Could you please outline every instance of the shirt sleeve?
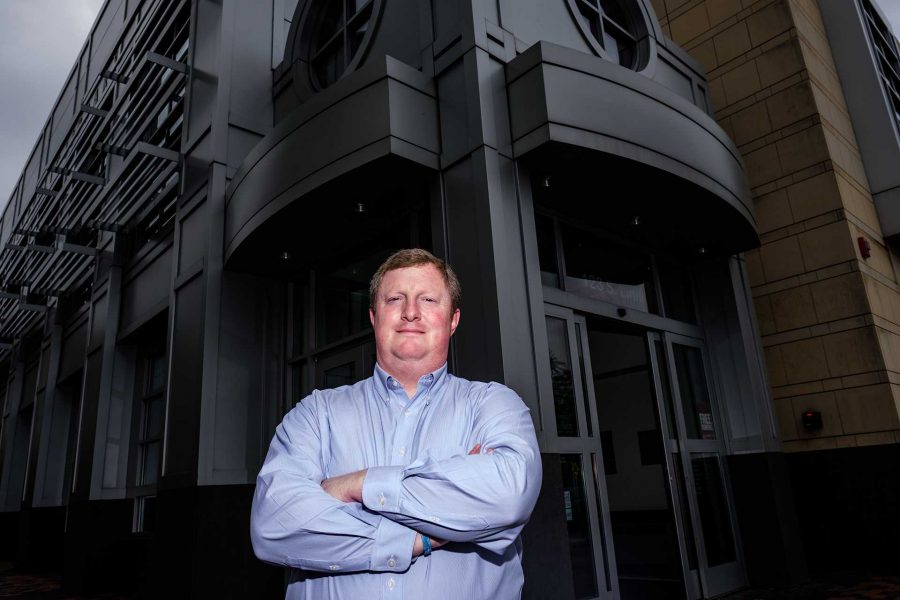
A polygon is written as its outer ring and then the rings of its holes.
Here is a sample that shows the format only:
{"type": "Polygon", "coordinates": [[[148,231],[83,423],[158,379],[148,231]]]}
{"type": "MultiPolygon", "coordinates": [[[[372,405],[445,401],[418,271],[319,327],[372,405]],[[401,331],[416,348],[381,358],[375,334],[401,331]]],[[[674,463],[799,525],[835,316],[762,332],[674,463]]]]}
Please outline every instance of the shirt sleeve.
{"type": "Polygon", "coordinates": [[[472,542],[501,555],[514,542],[528,519],[537,499],[542,477],[540,454],[529,410],[513,391],[499,384],[491,383],[477,403],[473,442],[482,444],[481,454],[469,455],[462,452],[448,458],[437,459],[427,454],[405,467],[395,466],[369,468],[363,486],[363,503],[366,507],[416,531],[442,540],[472,542]]]}
{"type": "Polygon", "coordinates": [[[255,554],[264,561],[302,569],[335,573],[361,571],[385,571],[402,572],[410,566],[416,531],[368,510],[359,503],[344,503],[332,497],[319,486],[324,477],[321,465],[321,440],[314,410],[303,401],[287,414],[277,429],[257,481],[251,512],[251,539],[255,554]]]}

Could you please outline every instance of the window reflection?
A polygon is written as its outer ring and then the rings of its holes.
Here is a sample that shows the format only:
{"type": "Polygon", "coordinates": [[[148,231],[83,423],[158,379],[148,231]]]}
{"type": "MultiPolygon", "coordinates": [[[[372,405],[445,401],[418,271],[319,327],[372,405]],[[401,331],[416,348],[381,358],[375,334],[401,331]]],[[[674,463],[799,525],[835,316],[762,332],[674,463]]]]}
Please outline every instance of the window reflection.
{"type": "Polygon", "coordinates": [[[322,88],[329,86],[340,78],[360,52],[364,38],[372,21],[374,0],[348,0],[341,2],[330,0],[323,0],[312,10],[319,10],[312,22],[311,30],[306,33],[312,40],[309,60],[317,85],[322,88]]]}
{"type": "Polygon", "coordinates": [[[537,212],[535,216],[535,229],[542,286],[560,288],[570,293],[608,303],[620,307],[663,315],[669,318],[694,324],[698,323],[692,274],[689,267],[672,261],[669,257],[657,256],[599,231],[588,231],[581,228],[578,223],[569,223],[563,218],[537,212]]]}
{"type": "Polygon", "coordinates": [[[735,546],[730,521],[728,505],[718,456],[714,454],[693,454],[691,460],[691,466],[693,473],[699,514],[702,527],[704,545],[708,566],[712,567],[736,560],[735,546]]]}
{"type": "Polygon", "coordinates": [[[334,388],[355,383],[360,378],[355,374],[354,364],[351,362],[329,369],[324,372],[324,388],[334,388]]]}
{"type": "Polygon", "coordinates": [[[565,437],[573,437],[578,435],[576,400],[568,335],[566,320],[548,316],[546,320],[552,385],[557,426],[557,435],[565,437]]]}
{"type": "Polygon", "coordinates": [[[561,470],[563,501],[572,568],[575,598],[594,598],[597,594],[597,588],[594,564],[594,558],[589,517],[587,509],[582,459],[580,455],[559,455],[559,466],[561,470]]]}
{"type": "Polygon", "coordinates": [[[320,279],[317,326],[317,346],[323,346],[367,329],[370,325],[368,314],[369,302],[368,279],[371,272],[363,270],[359,264],[355,263],[331,273],[320,279]]]}
{"type": "Polygon", "coordinates": [[[695,347],[673,344],[673,350],[687,437],[693,439],[705,439],[712,440],[717,439],[710,398],[704,371],[701,352],[695,347]]]}
{"type": "Polygon", "coordinates": [[[556,238],[554,230],[554,223],[549,217],[538,214],[535,219],[541,278],[542,286],[559,287],[558,260],[556,248],[556,238]]]}
{"type": "Polygon", "coordinates": [[[663,297],[664,310],[667,317],[696,324],[696,311],[690,283],[690,275],[687,269],[664,261],[659,261],[658,266],[660,285],[663,297]]]}
{"type": "Polygon", "coordinates": [[[580,295],[645,312],[656,312],[654,297],[652,265],[649,256],[637,251],[629,251],[616,247],[608,241],[588,232],[564,224],[561,230],[566,269],[565,287],[567,291],[580,295]]]}

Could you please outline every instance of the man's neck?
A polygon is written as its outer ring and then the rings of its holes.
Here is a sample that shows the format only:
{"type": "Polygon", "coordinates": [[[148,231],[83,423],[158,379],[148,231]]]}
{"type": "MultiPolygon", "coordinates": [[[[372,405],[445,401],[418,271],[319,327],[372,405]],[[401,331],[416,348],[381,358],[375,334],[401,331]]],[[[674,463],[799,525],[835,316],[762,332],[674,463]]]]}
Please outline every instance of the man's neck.
{"type": "Polygon", "coordinates": [[[407,395],[411,399],[415,395],[418,385],[419,380],[424,376],[438,369],[441,365],[433,368],[429,368],[418,365],[408,365],[404,364],[398,365],[393,365],[389,368],[379,361],[379,365],[384,372],[395,380],[400,383],[407,395]]]}

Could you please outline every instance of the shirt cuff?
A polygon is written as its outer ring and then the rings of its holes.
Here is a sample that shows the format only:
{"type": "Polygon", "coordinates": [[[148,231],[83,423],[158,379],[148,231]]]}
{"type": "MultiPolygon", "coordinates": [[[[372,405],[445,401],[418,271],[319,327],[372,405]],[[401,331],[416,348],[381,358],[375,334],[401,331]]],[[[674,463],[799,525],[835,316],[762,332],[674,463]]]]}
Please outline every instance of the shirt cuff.
{"type": "Polygon", "coordinates": [[[369,570],[377,572],[381,571],[402,572],[409,568],[412,558],[412,553],[415,540],[416,532],[383,516],[374,536],[374,548],[371,559],[369,570]]]}
{"type": "Polygon", "coordinates": [[[384,467],[373,467],[369,468],[363,482],[362,491],[363,506],[375,512],[399,512],[400,494],[404,468],[400,466],[386,466],[384,467]]]}

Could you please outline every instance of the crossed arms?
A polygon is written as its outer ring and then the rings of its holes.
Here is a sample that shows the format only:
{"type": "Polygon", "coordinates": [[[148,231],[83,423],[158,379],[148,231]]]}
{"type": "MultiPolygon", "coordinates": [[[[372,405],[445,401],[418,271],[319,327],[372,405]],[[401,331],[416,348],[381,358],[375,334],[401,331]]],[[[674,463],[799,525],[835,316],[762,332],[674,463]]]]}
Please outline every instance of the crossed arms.
{"type": "Polygon", "coordinates": [[[256,555],[264,561],[310,570],[338,573],[360,571],[405,571],[421,549],[420,534],[451,542],[471,542],[500,555],[518,536],[536,501],[541,479],[540,457],[529,412],[515,393],[501,386],[489,387],[490,394],[477,406],[474,430],[482,447],[492,449],[491,453],[461,454],[438,460],[427,455],[406,466],[378,466],[325,481],[321,459],[322,453],[315,396],[297,405],[279,425],[258,479],[251,517],[251,537],[256,555]]]}

